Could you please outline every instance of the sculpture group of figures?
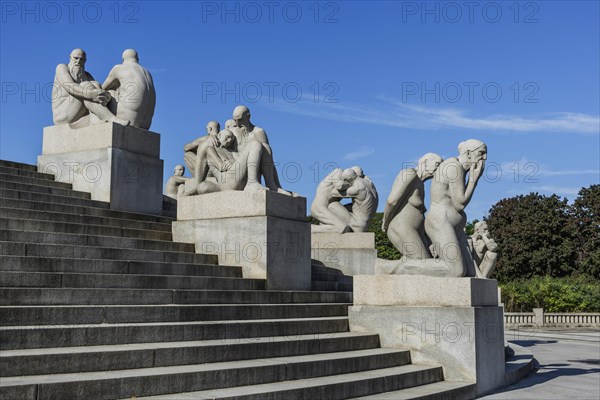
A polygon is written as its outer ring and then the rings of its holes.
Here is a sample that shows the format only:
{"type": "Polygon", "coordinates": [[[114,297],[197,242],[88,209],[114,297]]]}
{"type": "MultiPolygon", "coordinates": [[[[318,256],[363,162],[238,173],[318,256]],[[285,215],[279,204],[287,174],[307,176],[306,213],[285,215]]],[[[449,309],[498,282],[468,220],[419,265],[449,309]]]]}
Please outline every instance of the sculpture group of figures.
{"type": "MultiPolygon", "coordinates": [[[[458,146],[459,156],[443,160],[438,154],[426,153],[415,167],[402,170],[396,178],[385,206],[382,227],[391,242],[403,255],[399,261],[379,270],[385,274],[415,274],[451,277],[471,276],[488,277],[494,269],[497,245],[489,236],[485,222],[477,223],[474,236],[468,239],[464,230],[467,218],[464,210],[470,201],[487,159],[487,146],[482,142],[471,138],[458,146]],[[432,179],[429,211],[425,207],[425,181],[432,179]]],[[[251,122],[250,110],[244,106],[237,106],[222,131],[218,121],[207,123],[206,135],[184,145],[184,165],[177,165],[166,186],[166,195],[174,198],[230,190],[269,190],[291,196],[297,196],[281,186],[266,132],[251,122]],[[186,165],[192,178],[184,177],[186,165]]],[[[152,75],[140,65],[137,52],[131,48],[123,52],[122,63],[114,66],[103,83],[97,82],[85,68],[86,54],[81,48],[71,51],[69,64],[59,64],[56,69],[52,108],[54,125],[69,124],[73,129],[108,121],[149,130],[154,112],[156,97],[152,75]]],[[[319,184],[310,210],[312,217],[320,222],[311,231],[338,233],[365,232],[378,207],[378,195],[374,184],[360,166],[345,169],[336,168],[319,184]],[[347,204],[342,204],[343,199],[352,200],[347,204]]]]}
{"type": "Polygon", "coordinates": [[[487,146],[479,140],[471,139],[459,144],[458,149],[459,155],[445,160],[436,153],[426,153],[418,162],[416,168],[408,168],[401,171],[396,178],[386,204],[381,229],[386,232],[391,242],[403,255],[400,261],[384,272],[392,274],[413,274],[450,277],[474,276],[487,277],[492,273],[495,256],[495,243],[489,237],[485,223],[480,223],[478,230],[479,234],[472,237],[470,245],[465,230],[467,219],[464,210],[472,198],[476,186],[483,172],[487,155],[487,146]],[[425,207],[425,189],[424,182],[431,179],[429,211],[425,207]]]}
{"type": "MultiPolygon", "coordinates": [[[[497,245],[489,236],[485,222],[477,223],[475,235],[468,239],[465,230],[467,218],[464,210],[470,201],[478,181],[482,175],[487,157],[487,146],[479,140],[471,139],[459,144],[459,156],[444,160],[438,154],[428,153],[421,157],[416,167],[402,170],[396,178],[385,206],[382,227],[391,242],[403,255],[400,261],[379,269],[379,273],[398,274],[415,274],[450,277],[472,276],[489,277],[494,268],[497,245]],[[432,179],[429,211],[425,206],[425,181],[432,179]]],[[[167,183],[166,194],[174,198],[228,190],[273,190],[284,194],[296,195],[281,188],[273,160],[273,153],[264,130],[250,123],[250,110],[244,106],[237,106],[233,113],[233,118],[227,121],[222,131],[218,122],[212,121],[207,124],[205,135],[184,146],[184,160],[193,178],[183,178],[185,167],[177,164],[173,175],[167,183]],[[266,186],[260,185],[262,176],[266,186]]],[[[378,206],[378,193],[372,181],[358,165],[347,169],[336,168],[319,183],[310,210],[311,216],[320,223],[311,227],[313,233],[332,233],[365,232],[378,206]],[[344,199],[352,200],[347,204],[341,204],[344,199]]]]}
{"type": "Polygon", "coordinates": [[[53,120],[55,125],[70,124],[72,128],[78,128],[102,122],[110,121],[124,125],[129,125],[149,130],[153,117],[156,99],[154,84],[151,74],[139,64],[139,59],[137,51],[132,49],[125,50],[122,55],[122,63],[114,66],[102,84],[94,80],[93,76],[84,68],[87,59],[86,52],[81,49],[74,49],[70,55],[70,60],[68,64],[59,64],[56,69],[52,95],[52,102],[53,120]]]}
{"type": "Polygon", "coordinates": [[[331,232],[335,233],[362,232],[366,231],[378,205],[378,196],[375,186],[370,178],[365,175],[361,167],[356,166],[344,170],[337,168],[327,175],[322,182],[318,185],[314,199],[310,209],[311,216],[321,223],[313,227],[312,232],[331,232]],[[351,199],[351,203],[342,206],[341,201],[346,198],[351,199]]]}
{"type": "Polygon", "coordinates": [[[197,195],[230,190],[271,190],[285,195],[294,196],[297,195],[282,188],[273,159],[273,152],[264,129],[254,125],[251,121],[250,110],[245,106],[238,106],[233,111],[232,118],[225,123],[225,129],[221,130],[219,122],[213,120],[207,124],[205,136],[200,137],[184,146],[184,161],[193,177],[188,179],[183,177],[184,165],[177,165],[173,175],[167,183],[166,194],[171,197],[197,195]],[[260,183],[264,180],[264,186],[260,183]]]}

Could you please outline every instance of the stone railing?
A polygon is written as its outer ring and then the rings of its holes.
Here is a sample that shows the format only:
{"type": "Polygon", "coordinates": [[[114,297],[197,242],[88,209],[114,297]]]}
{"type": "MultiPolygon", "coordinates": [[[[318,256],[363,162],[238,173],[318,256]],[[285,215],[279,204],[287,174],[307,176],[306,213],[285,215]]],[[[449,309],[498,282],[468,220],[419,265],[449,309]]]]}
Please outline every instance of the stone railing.
{"type": "Polygon", "coordinates": [[[581,326],[596,327],[600,326],[600,313],[546,313],[542,308],[537,308],[530,312],[517,313],[511,312],[504,312],[504,321],[506,326],[581,326]]]}

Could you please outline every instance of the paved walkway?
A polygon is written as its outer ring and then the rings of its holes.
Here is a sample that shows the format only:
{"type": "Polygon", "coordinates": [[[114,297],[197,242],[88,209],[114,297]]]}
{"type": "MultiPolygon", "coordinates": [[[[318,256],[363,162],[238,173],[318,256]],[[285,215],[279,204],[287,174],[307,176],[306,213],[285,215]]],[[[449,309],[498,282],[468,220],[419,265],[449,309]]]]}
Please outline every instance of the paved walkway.
{"type": "Polygon", "coordinates": [[[540,364],[540,369],[534,374],[498,393],[481,398],[489,400],[494,399],[532,400],[536,399],[551,400],[573,399],[584,400],[600,400],[600,329],[554,330],[549,329],[539,330],[524,327],[522,331],[506,331],[506,339],[510,342],[526,347],[532,352],[540,364]]]}

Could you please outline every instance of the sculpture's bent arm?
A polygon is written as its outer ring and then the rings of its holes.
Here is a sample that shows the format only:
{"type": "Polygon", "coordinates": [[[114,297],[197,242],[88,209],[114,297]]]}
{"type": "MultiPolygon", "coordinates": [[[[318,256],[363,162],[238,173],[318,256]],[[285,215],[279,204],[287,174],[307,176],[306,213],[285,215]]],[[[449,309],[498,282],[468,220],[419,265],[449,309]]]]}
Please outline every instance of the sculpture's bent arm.
{"type": "Polygon", "coordinates": [[[448,179],[449,192],[452,205],[456,210],[460,212],[464,210],[469,202],[473,194],[475,186],[475,179],[471,178],[472,173],[471,171],[470,178],[465,189],[465,172],[461,164],[456,159],[455,163],[456,169],[456,176],[448,179]]]}
{"type": "Polygon", "coordinates": [[[359,184],[358,180],[359,179],[355,180],[351,186],[346,189],[345,193],[346,197],[353,198],[354,198],[358,197],[361,192],[367,190],[366,186],[363,184],[359,184]]]}
{"type": "Polygon", "coordinates": [[[61,64],[56,67],[56,78],[59,83],[68,93],[74,97],[81,99],[93,101],[94,97],[94,91],[84,88],[77,83],[75,83],[68,69],[67,65],[61,64]]]}
{"type": "Polygon", "coordinates": [[[116,71],[118,66],[116,66],[112,68],[103,84],[102,85],[102,89],[107,90],[116,89],[120,86],[120,82],[118,78],[117,79],[117,75],[116,71]]]}
{"type": "Polygon", "coordinates": [[[189,151],[193,151],[197,149],[200,144],[208,138],[206,136],[195,139],[194,141],[193,141],[189,143],[184,146],[184,150],[185,152],[189,151]]]}
{"type": "Polygon", "coordinates": [[[256,130],[258,131],[254,133],[254,139],[262,143],[268,154],[271,156],[273,155],[272,148],[271,148],[265,131],[261,128],[256,130]]]}
{"type": "Polygon", "coordinates": [[[407,170],[402,170],[397,176],[393,184],[392,189],[387,199],[386,205],[384,209],[384,213],[382,221],[382,230],[386,231],[391,221],[397,214],[401,210],[398,210],[399,205],[405,204],[410,191],[410,187],[417,177],[415,169],[409,169],[407,170]]]}

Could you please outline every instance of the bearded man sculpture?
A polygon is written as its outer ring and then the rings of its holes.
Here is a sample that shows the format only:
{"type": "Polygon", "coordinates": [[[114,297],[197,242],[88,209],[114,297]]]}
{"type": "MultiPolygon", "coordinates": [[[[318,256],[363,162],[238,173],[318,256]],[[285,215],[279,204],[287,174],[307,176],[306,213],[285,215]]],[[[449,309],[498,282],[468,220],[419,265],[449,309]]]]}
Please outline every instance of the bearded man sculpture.
{"type": "Polygon", "coordinates": [[[90,120],[85,124],[109,121],[118,123],[122,125],[129,125],[129,121],[119,118],[109,110],[107,106],[112,97],[108,91],[103,89],[99,82],[95,81],[91,74],[85,70],[86,54],[82,49],[75,49],[71,52],[69,64],[59,64],[56,69],[52,95],[52,101],[53,121],[55,125],[72,124],[89,115],[90,120]]]}

